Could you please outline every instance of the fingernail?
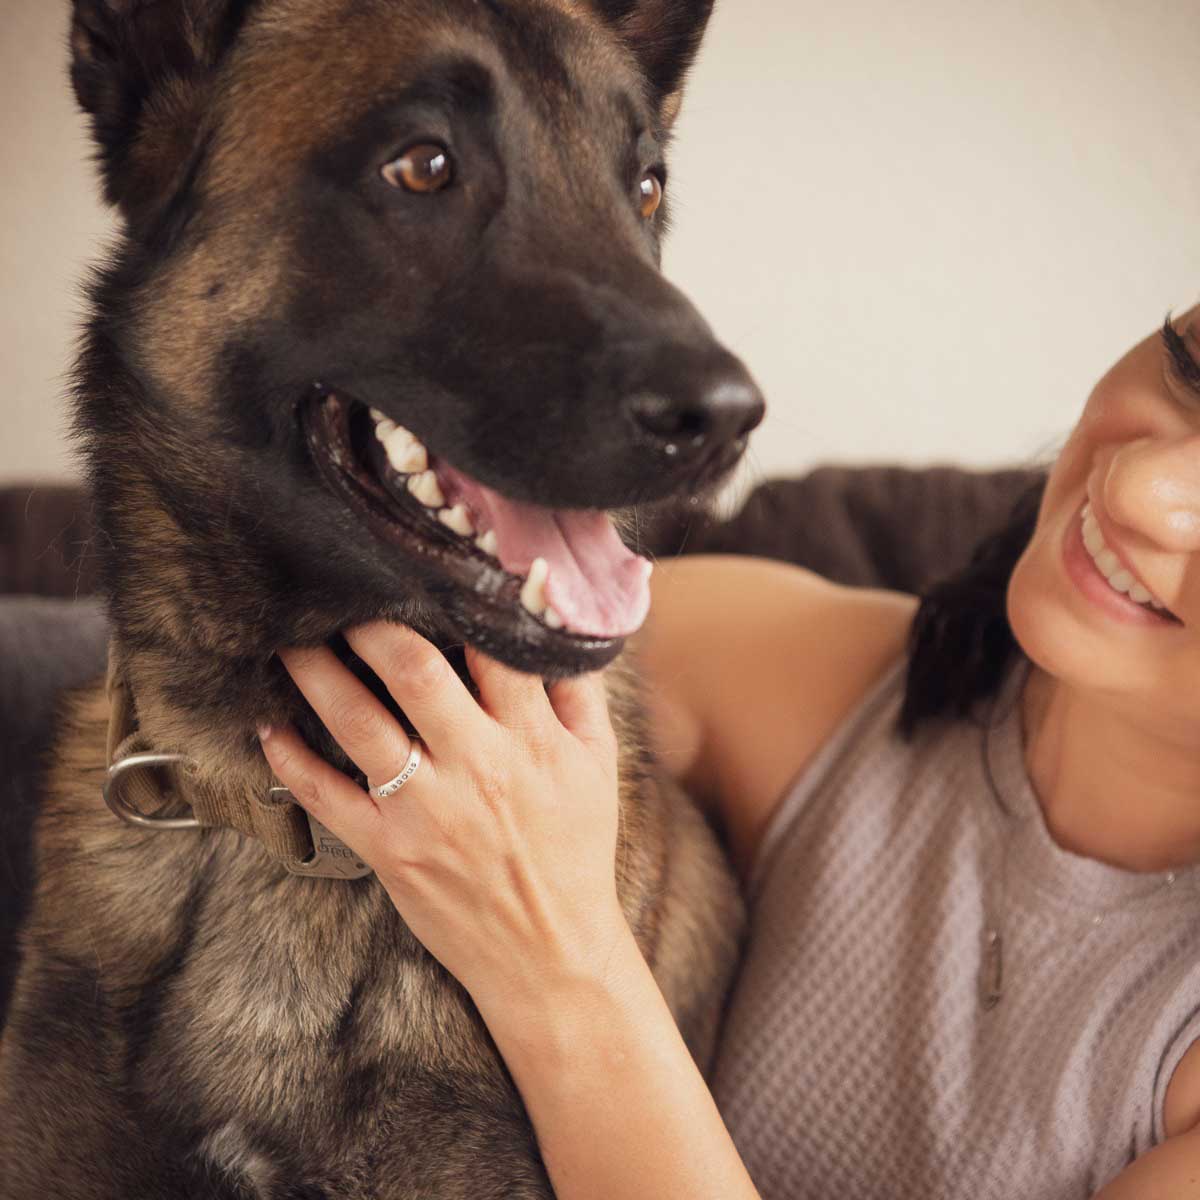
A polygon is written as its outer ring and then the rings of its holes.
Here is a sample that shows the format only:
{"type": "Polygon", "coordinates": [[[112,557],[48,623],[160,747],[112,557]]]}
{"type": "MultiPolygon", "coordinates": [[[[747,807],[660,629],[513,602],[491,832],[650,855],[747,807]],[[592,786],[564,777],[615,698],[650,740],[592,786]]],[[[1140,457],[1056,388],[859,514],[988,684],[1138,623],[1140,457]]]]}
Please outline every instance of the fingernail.
{"type": "Polygon", "coordinates": [[[257,731],[260,742],[265,742],[271,737],[274,731],[272,726],[265,724],[261,724],[257,727],[257,731]]]}

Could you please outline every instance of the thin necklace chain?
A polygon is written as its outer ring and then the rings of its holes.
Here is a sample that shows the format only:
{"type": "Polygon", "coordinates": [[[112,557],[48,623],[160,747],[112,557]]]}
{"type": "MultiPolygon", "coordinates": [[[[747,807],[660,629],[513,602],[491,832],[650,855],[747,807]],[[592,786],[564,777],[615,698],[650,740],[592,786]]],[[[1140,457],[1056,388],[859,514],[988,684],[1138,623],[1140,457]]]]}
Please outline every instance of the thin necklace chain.
{"type": "MultiPolygon", "coordinates": [[[[1005,923],[1007,914],[1010,847],[1016,834],[1016,823],[1012,818],[1012,812],[996,782],[992,767],[991,737],[994,731],[1009,720],[1021,694],[1018,687],[1013,704],[996,720],[995,705],[982,729],[981,754],[984,776],[994,801],[1007,819],[1002,826],[1002,845],[998,887],[994,876],[989,877],[985,869],[984,892],[984,924],[978,985],[979,1003],[986,1012],[994,1009],[1003,998],[1005,979],[1005,923]]],[[[1108,910],[1102,909],[1089,915],[1087,921],[1068,931],[1076,946],[1080,945],[1103,924],[1108,910]]],[[[1176,872],[1169,870],[1153,894],[1171,888],[1176,882],[1176,872]]]]}

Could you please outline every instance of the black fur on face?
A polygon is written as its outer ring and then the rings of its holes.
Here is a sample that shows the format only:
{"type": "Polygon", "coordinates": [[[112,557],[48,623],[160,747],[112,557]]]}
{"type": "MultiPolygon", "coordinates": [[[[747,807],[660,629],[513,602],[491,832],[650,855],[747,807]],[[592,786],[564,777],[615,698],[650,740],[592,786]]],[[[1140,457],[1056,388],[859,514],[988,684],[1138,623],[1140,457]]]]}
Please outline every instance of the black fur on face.
{"type": "Polygon", "coordinates": [[[660,176],[680,85],[697,47],[711,4],[669,0],[587,5],[559,0],[75,0],[73,82],[95,128],[107,193],[125,217],[128,236],[92,289],[94,313],[79,370],[78,428],[86,443],[115,624],[125,645],[165,664],[189,663],[187,687],[171,683],[170,702],[230,718],[230,691],[246,692],[246,725],[284,702],[283,678],[269,659],[278,646],[328,641],[349,624],[380,617],[403,621],[446,644],[469,640],[518,667],[550,676],[600,667],[621,644],[547,629],[515,605],[512,582],[450,552],[432,533],[425,548],[382,531],[336,468],[369,406],[411,429],[437,456],[508,497],[555,508],[616,509],[703,489],[728,473],[762,404],[742,365],[718,344],[692,305],[657,272],[665,209],[646,218],[638,185],[648,173],[660,176]],[[381,168],[422,143],[444,150],[452,178],[439,192],[410,192],[386,180],[381,168]],[[330,419],[331,395],[353,419],[330,419]]]}

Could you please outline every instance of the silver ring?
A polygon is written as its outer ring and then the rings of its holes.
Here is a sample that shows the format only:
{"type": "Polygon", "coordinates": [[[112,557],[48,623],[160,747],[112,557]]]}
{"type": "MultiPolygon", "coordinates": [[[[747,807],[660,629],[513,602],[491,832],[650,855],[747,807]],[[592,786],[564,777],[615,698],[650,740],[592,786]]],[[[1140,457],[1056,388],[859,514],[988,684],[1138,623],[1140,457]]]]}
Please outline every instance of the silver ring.
{"type": "Polygon", "coordinates": [[[370,790],[371,794],[378,799],[384,799],[399,791],[415,774],[421,762],[421,754],[420,743],[414,739],[411,746],[409,757],[402,771],[390,781],[370,790]]]}

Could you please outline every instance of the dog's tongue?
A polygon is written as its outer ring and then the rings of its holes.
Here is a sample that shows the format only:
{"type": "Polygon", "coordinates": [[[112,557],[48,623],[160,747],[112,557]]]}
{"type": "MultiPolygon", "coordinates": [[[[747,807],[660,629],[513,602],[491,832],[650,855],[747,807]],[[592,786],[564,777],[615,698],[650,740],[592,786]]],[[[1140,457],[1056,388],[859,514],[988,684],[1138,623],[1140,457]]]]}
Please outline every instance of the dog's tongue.
{"type": "Polygon", "coordinates": [[[525,577],[535,559],[544,558],[550,567],[545,594],[546,602],[556,610],[569,632],[595,637],[612,638],[629,636],[640,628],[649,610],[651,563],[626,548],[607,514],[601,511],[555,510],[509,499],[441,461],[436,469],[449,503],[465,503],[473,515],[477,530],[493,530],[497,540],[497,556],[506,571],[525,577]]]}

